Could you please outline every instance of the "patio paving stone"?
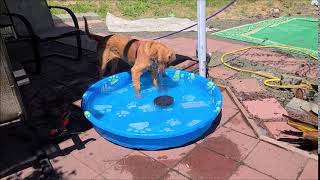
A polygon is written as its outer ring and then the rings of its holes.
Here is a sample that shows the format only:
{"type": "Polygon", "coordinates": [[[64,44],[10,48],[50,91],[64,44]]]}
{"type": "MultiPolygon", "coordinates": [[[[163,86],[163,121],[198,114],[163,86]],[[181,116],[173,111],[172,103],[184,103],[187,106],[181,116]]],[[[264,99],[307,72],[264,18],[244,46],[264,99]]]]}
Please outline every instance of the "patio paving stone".
{"type": "Polygon", "coordinates": [[[59,148],[62,150],[66,149],[73,146],[74,145],[74,141],[73,143],[72,139],[68,139],[59,143],[58,144],[59,148]]]}
{"type": "Polygon", "coordinates": [[[257,144],[259,140],[240,133],[223,127],[221,127],[216,131],[209,136],[205,138],[203,142],[198,145],[200,145],[225,156],[234,160],[239,161],[243,160],[252,150],[257,144]]]}
{"type": "Polygon", "coordinates": [[[198,73],[199,69],[199,64],[198,63],[186,69],[186,71],[188,71],[194,73],[198,73]]]}
{"type": "Polygon", "coordinates": [[[81,108],[81,105],[82,99],[79,99],[75,101],[71,104],[74,105],[76,107],[81,108]]]}
{"type": "Polygon", "coordinates": [[[98,139],[102,137],[101,135],[97,133],[97,131],[93,128],[90,129],[84,132],[79,135],[81,139],[81,140],[85,140],[90,138],[94,139],[98,139]]]}
{"type": "Polygon", "coordinates": [[[317,161],[315,160],[313,160],[309,159],[302,173],[298,179],[299,180],[316,180],[320,177],[318,175],[319,173],[318,166],[319,166],[317,161]]]}
{"type": "Polygon", "coordinates": [[[234,43],[226,41],[214,39],[207,39],[207,48],[209,52],[216,52],[214,51],[222,52],[226,52],[231,51],[245,47],[247,46],[239,44],[238,43],[234,43]]]}
{"type": "Polygon", "coordinates": [[[168,174],[167,174],[162,178],[160,179],[167,180],[186,180],[190,179],[174,171],[169,171],[168,174]]]}
{"type": "MultiPolygon", "coordinates": [[[[93,26],[97,26],[95,25],[101,23],[104,24],[103,21],[99,20],[88,20],[87,23],[88,21],[89,29],[93,28],[91,27],[93,26]]],[[[66,21],[68,22],[61,22],[55,25],[58,26],[74,26],[74,22],[66,21]]],[[[79,28],[83,29],[84,27],[84,21],[78,21],[79,27],[79,28]]]]}
{"type": "Polygon", "coordinates": [[[8,176],[9,177],[3,178],[7,180],[14,179],[19,179],[34,178],[38,177],[39,176],[36,176],[40,174],[38,173],[37,172],[33,167],[29,167],[27,168],[22,170],[18,172],[8,176]]]}
{"type": "Polygon", "coordinates": [[[258,145],[254,149],[244,161],[244,163],[253,168],[259,171],[269,175],[277,179],[297,179],[299,172],[301,172],[307,160],[307,158],[291,151],[286,150],[268,143],[260,141],[258,145]]]}
{"type": "MultiPolygon", "coordinates": [[[[195,39],[179,37],[178,38],[168,39],[161,39],[160,42],[162,42],[168,46],[176,50],[177,53],[181,53],[181,54],[190,56],[190,57],[195,55],[196,50],[196,46],[197,40],[195,39]]],[[[243,45],[238,44],[225,41],[218,40],[212,39],[207,39],[207,44],[208,52],[215,52],[213,51],[225,52],[233,50],[244,47],[243,45]]]]}
{"type": "Polygon", "coordinates": [[[232,99],[231,97],[226,90],[223,90],[222,93],[223,100],[222,104],[223,102],[223,107],[229,107],[235,109],[239,109],[235,103],[232,99]]]}
{"type": "Polygon", "coordinates": [[[243,103],[244,105],[247,109],[249,113],[250,114],[264,120],[279,119],[281,119],[283,114],[286,114],[287,116],[287,112],[280,104],[275,98],[265,98],[267,99],[257,100],[252,100],[244,101],[243,103]]]}
{"type": "Polygon", "coordinates": [[[115,164],[104,172],[101,175],[108,179],[157,179],[164,176],[169,170],[170,169],[163,164],[137,151],[136,151],[131,154],[126,157],[125,157],[120,160],[115,164]]]}
{"type": "Polygon", "coordinates": [[[195,179],[225,179],[229,177],[238,166],[237,162],[220,155],[205,148],[198,146],[193,150],[174,168],[182,174],[190,178],[195,179]]]}
{"type": "Polygon", "coordinates": [[[225,67],[213,67],[215,68],[210,68],[208,72],[210,77],[214,78],[215,79],[220,79],[225,80],[233,76],[238,72],[225,67]]]}
{"type": "Polygon", "coordinates": [[[237,170],[229,179],[230,180],[274,180],[274,178],[270,177],[255,170],[243,165],[241,165],[237,170]]]}
{"type": "Polygon", "coordinates": [[[186,69],[198,63],[195,61],[189,60],[187,60],[183,62],[178,64],[175,66],[174,67],[174,68],[184,70],[182,69],[186,69]]]}
{"type": "Polygon", "coordinates": [[[224,125],[226,123],[234,116],[240,111],[238,110],[227,106],[226,107],[223,103],[221,113],[221,117],[218,127],[220,127],[224,125]]]}
{"type": "Polygon", "coordinates": [[[239,113],[227,123],[224,126],[226,127],[234,130],[245,134],[252,137],[256,137],[254,131],[246,121],[242,114],[240,113],[239,113]]]}
{"type": "Polygon", "coordinates": [[[234,116],[239,112],[239,109],[233,101],[230,96],[225,89],[224,91],[223,89],[222,94],[223,100],[222,104],[221,117],[218,127],[220,127],[224,125],[226,123],[234,116]]]}
{"type": "Polygon", "coordinates": [[[92,180],[108,180],[106,178],[100,175],[97,176],[91,179],[92,180]]]}
{"type": "Polygon", "coordinates": [[[288,125],[287,122],[264,122],[265,125],[267,129],[274,138],[278,139],[283,138],[297,139],[301,138],[298,136],[288,134],[290,133],[297,133],[302,132],[288,125]]]}
{"type": "Polygon", "coordinates": [[[175,148],[167,150],[155,151],[140,151],[144,154],[155,159],[160,162],[171,168],[175,166],[180,160],[188,154],[188,152],[192,150],[196,146],[195,144],[191,144],[183,147],[175,148]]]}
{"type": "Polygon", "coordinates": [[[104,172],[105,170],[127,155],[133,151],[131,150],[114,144],[110,142],[103,138],[101,138],[93,142],[87,144],[85,148],[79,151],[75,151],[71,154],[80,161],[85,164],[92,169],[100,173],[104,172]]]}
{"type": "Polygon", "coordinates": [[[234,79],[229,81],[230,82],[232,87],[238,92],[250,93],[255,92],[261,92],[265,90],[261,87],[256,79],[234,79]]]}
{"type": "MultiPolygon", "coordinates": [[[[92,128],[80,134],[79,137],[83,143],[88,144],[86,143],[90,143],[97,140],[98,139],[102,137],[92,128]]],[[[75,144],[71,138],[68,139],[59,143],[58,145],[61,150],[68,148],[75,145],[75,144]]]]}
{"type": "Polygon", "coordinates": [[[185,56],[191,57],[195,56],[196,50],[196,42],[194,39],[186,38],[176,38],[172,39],[160,39],[159,41],[163,43],[169,47],[170,48],[174,49],[177,54],[181,54],[185,56]]]}
{"type": "Polygon", "coordinates": [[[95,177],[98,175],[97,172],[96,172],[85,165],[75,158],[71,156],[68,156],[64,157],[58,157],[51,160],[52,165],[54,168],[56,174],[56,178],[69,179],[90,179],[95,177]]]}
{"type": "MultiPolygon", "coordinates": [[[[195,39],[179,37],[178,38],[168,39],[164,39],[158,40],[161,42],[165,44],[169,47],[175,49],[176,53],[185,55],[190,57],[195,56],[197,40],[195,39]]],[[[233,50],[244,47],[243,45],[232,43],[225,41],[218,40],[212,39],[207,39],[207,44],[208,52],[213,52],[217,51],[221,52],[225,52],[233,50]]]]}

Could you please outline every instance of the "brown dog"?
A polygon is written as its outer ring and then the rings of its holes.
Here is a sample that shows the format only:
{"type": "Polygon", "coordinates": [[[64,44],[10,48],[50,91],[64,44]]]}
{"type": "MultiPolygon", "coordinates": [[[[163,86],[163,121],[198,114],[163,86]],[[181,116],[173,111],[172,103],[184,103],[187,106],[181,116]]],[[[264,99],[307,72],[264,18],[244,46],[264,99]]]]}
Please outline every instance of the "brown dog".
{"type": "MultiPolygon", "coordinates": [[[[132,79],[133,83],[137,96],[140,96],[140,77],[143,71],[147,70],[151,71],[152,78],[155,86],[158,86],[157,77],[159,73],[163,72],[170,62],[176,59],[176,55],[174,51],[170,49],[163,44],[152,40],[139,40],[131,38],[131,37],[119,34],[109,35],[104,37],[96,35],[90,33],[89,30],[86,18],[84,16],[85,26],[85,30],[89,37],[99,42],[98,45],[97,50],[99,54],[100,67],[99,72],[99,77],[101,78],[105,72],[107,65],[111,60],[116,59],[121,59],[133,66],[131,69],[132,79]]],[[[112,66],[112,71],[114,71],[117,63],[112,66]]]]}

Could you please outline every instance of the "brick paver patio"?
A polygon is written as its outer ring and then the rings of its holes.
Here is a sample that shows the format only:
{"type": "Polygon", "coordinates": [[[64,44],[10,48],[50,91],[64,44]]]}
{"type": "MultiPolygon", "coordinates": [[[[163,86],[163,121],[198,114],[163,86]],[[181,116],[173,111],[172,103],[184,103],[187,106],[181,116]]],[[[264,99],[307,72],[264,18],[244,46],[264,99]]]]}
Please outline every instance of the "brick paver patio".
{"type": "MultiPolygon", "coordinates": [[[[221,87],[223,98],[223,104],[222,113],[214,132],[202,139],[187,146],[161,151],[146,151],[129,149],[113,144],[101,137],[92,128],[80,134],[80,139],[86,143],[84,149],[75,149],[61,156],[57,156],[51,159],[57,178],[68,179],[229,179],[233,180],[250,179],[301,179],[309,180],[318,179],[318,160],[294,151],[288,150],[260,139],[250,125],[243,111],[233,99],[227,89],[221,87]]],[[[241,102],[249,113],[255,117],[264,120],[277,120],[288,112],[279,104],[275,98],[263,98],[258,100],[248,100],[241,102]],[[266,113],[265,109],[271,110],[266,113]]],[[[195,54],[195,40],[184,38],[161,40],[171,46],[179,53],[191,57],[195,54]]],[[[249,79],[243,81],[231,80],[230,83],[234,85],[234,89],[248,93],[259,91],[264,91],[264,88],[258,85],[255,80],[249,79]]],[[[208,50],[224,52],[243,47],[242,45],[219,40],[208,40],[208,50]]],[[[210,69],[210,76],[214,79],[228,80],[237,73],[222,66],[210,69]]],[[[36,169],[28,167],[6,177],[4,179],[34,177],[36,169]]],[[[281,137],[280,132],[287,128],[268,121],[269,132],[277,136],[281,137]]],[[[184,64],[177,65],[176,68],[185,69],[196,72],[197,63],[185,60],[184,64]]],[[[58,144],[62,152],[63,152],[75,143],[70,139],[58,144]]],[[[81,69],[67,65],[68,70],[80,73],[81,69]]],[[[79,65],[84,69],[89,68],[87,63],[80,62],[79,65]]],[[[255,55],[251,55],[249,60],[258,61],[255,55]]],[[[0,167],[7,165],[0,162],[0,167]]],[[[84,90],[88,86],[84,86],[80,89],[84,90]]],[[[97,67],[92,65],[93,71],[97,67]]],[[[92,82],[94,78],[86,80],[92,82]]],[[[95,20],[93,24],[99,24],[95,20]]],[[[63,63],[71,63],[64,60],[63,63]]],[[[277,62],[271,65],[276,66],[277,62]]]]}
{"type": "MultiPolygon", "coordinates": [[[[317,175],[317,161],[311,159],[260,140],[254,135],[253,131],[241,114],[240,109],[233,103],[227,93],[223,93],[225,99],[230,99],[224,106],[223,110],[225,114],[237,114],[235,115],[226,117],[225,124],[205,138],[197,142],[187,146],[161,151],[149,151],[133,150],[118,146],[109,142],[97,134],[93,128],[79,135],[83,141],[90,139],[94,139],[86,144],[85,148],[81,150],[76,150],[65,156],[60,156],[53,159],[51,161],[59,177],[71,179],[157,179],[240,179],[309,179],[307,178],[316,179],[317,175]]],[[[32,168],[29,168],[15,174],[21,178],[28,177],[32,172],[32,168]]],[[[72,141],[68,140],[59,144],[61,149],[67,148],[72,145],[72,141]]],[[[223,92],[227,91],[222,88],[223,92]]]]}

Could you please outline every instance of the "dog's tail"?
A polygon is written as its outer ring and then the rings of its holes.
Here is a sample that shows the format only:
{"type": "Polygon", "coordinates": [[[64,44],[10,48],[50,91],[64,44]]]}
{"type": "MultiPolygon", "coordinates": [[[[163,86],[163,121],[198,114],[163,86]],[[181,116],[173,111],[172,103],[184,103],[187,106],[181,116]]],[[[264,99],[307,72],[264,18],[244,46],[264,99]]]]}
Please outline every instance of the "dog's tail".
{"type": "Polygon", "coordinates": [[[90,37],[88,38],[98,41],[104,40],[102,39],[105,37],[97,35],[93,34],[92,35],[89,31],[89,29],[86,17],[83,16],[85,25],[85,31],[88,36],[90,37]]]}

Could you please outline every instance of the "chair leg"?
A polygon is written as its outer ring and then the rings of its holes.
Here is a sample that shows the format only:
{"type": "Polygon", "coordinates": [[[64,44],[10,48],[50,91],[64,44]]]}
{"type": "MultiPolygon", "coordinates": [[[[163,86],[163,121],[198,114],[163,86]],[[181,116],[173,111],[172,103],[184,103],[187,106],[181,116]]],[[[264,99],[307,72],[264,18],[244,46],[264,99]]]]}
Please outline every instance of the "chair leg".
{"type": "Polygon", "coordinates": [[[81,57],[82,53],[82,48],[81,39],[80,30],[76,32],[77,46],[77,55],[76,59],[79,61],[81,57]]]}
{"type": "Polygon", "coordinates": [[[32,41],[32,45],[34,56],[34,60],[36,64],[36,69],[35,74],[37,74],[41,72],[41,68],[40,55],[39,49],[40,43],[37,39],[33,38],[32,41]]]}

